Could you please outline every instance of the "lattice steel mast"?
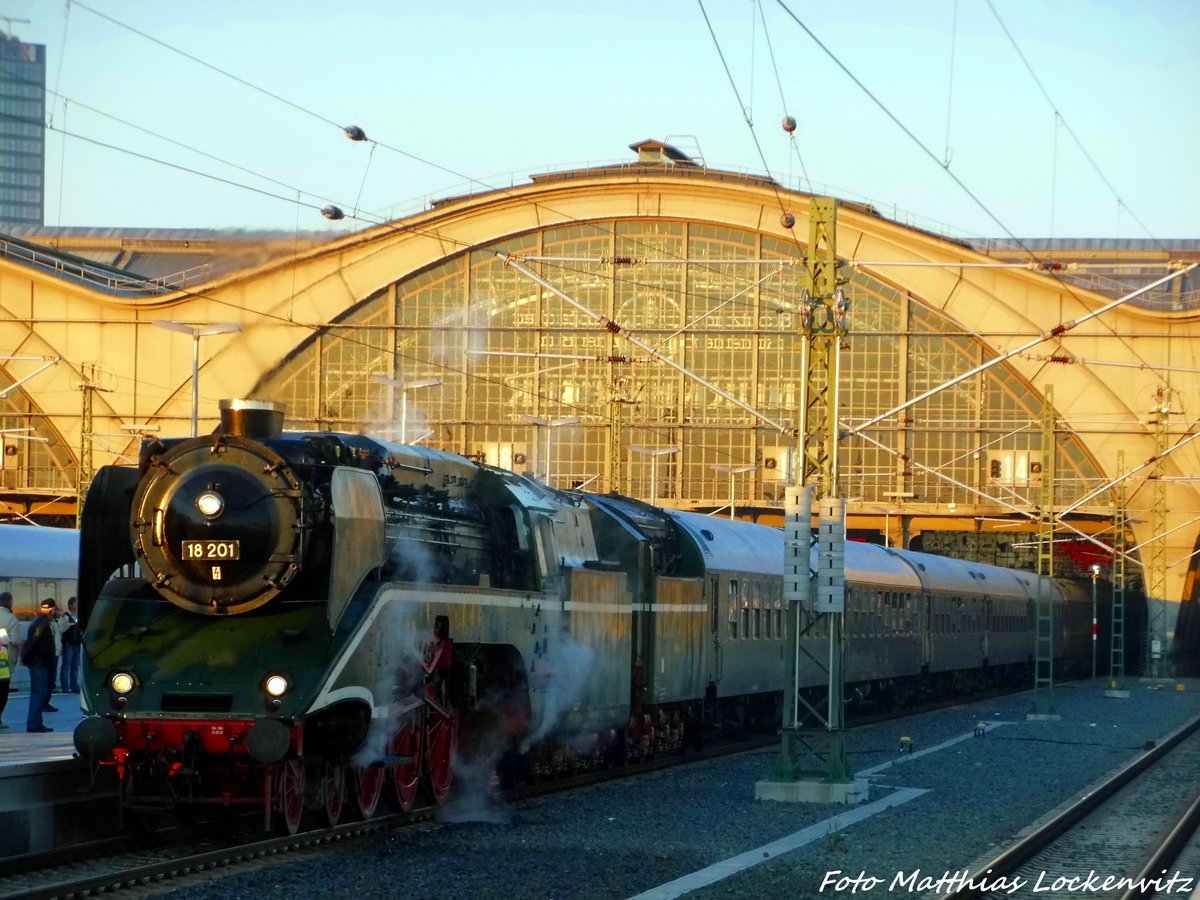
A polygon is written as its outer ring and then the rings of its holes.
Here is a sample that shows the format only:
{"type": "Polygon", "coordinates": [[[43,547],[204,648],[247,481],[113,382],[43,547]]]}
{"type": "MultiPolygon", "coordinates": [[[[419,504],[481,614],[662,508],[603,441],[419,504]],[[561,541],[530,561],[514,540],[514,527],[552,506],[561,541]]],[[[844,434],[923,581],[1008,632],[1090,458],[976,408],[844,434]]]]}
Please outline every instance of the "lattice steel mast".
{"type": "Polygon", "coordinates": [[[1038,589],[1036,605],[1035,658],[1035,679],[1032,706],[1026,718],[1043,719],[1059,719],[1054,703],[1054,682],[1053,678],[1055,606],[1052,601],[1052,593],[1054,570],[1054,540],[1055,518],[1054,514],[1057,444],[1053,385],[1046,385],[1041,420],[1042,429],[1041,440],[1042,480],[1040,502],[1038,513],[1038,589]]]}
{"type": "Polygon", "coordinates": [[[808,780],[843,786],[853,781],[844,746],[844,502],[838,495],[840,433],[838,428],[840,351],[847,332],[848,301],[838,286],[836,243],[836,200],[814,197],[810,201],[807,271],[810,287],[801,304],[802,374],[797,442],[796,487],[787,490],[784,597],[788,605],[786,675],[781,750],[773,779],[756,784],[756,795],[776,799],[811,799],[790,788],[808,780]],[[802,656],[827,673],[827,702],[824,716],[805,699],[798,685],[802,656]],[[829,657],[825,665],[805,650],[800,640],[822,622],[827,626],[829,657]],[[817,573],[810,572],[812,498],[820,497],[821,513],[817,573]],[[824,758],[824,772],[803,771],[803,760],[811,755],[824,758]],[[803,727],[808,719],[815,720],[821,727],[803,727]]]}

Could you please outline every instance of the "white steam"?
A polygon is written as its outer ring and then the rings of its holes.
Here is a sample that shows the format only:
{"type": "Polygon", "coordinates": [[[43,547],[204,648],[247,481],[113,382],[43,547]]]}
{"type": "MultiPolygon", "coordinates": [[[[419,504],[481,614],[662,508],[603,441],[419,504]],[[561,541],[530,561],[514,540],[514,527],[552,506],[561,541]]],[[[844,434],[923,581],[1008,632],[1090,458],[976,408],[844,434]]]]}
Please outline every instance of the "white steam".
{"type": "Polygon", "coordinates": [[[424,644],[432,635],[419,634],[415,620],[415,608],[409,604],[393,601],[386,603],[373,624],[372,633],[364,662],[373,672],[371,689],[376,708],[366,739],[351,761],[352,765],[358,767],[395,762],[388,754],[389,739],[399,728],[405,717],[422,705],[419,693],[423,684],[424,644]],[[386,715],[378,715],[379,707],[386,703],[386,715]]]}
{"type": "Polygon", "coordinates": [[[422,539],[422,534],[419,528],[406,525],[399,530],[390,551],[390,559],[398,578],[421,584],[429,584],[440,580],[441,568],[434,556],[430,545],[422,539]]]}
{"type": "Polygon", "coordinates": [[[521,746],[522,753],[547,736],[558,724],[562,716],[578,706],[589,679],[596,655],[595,649],[577,642],[568,635],[563,635],[548,648],[545,655],[536,657],[530,671],[530,684],[540,685],[543,696],[542,712],[538,727],[523,740],[521,746]]]}
{"type": "Polygon", "coordinates": [[[452,823],[475,822],[504,825],[512,821],[512,812],[502,806],[502,800],[498,794],[494,771],[503,749],[502,741],[492,740],[486,747],[474,748],[480,752],[470,762],[456,752],[454,760],[454,780],[450,800],[436,812],[439,821],[452,823]]]}

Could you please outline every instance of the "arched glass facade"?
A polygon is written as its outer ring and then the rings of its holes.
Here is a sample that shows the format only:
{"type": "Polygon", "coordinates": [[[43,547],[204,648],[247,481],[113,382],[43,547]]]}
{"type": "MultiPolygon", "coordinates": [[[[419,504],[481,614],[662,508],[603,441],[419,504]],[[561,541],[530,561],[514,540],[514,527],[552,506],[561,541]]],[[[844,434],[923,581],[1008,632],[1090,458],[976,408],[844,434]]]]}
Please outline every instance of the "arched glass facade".
{"type": "MultiPolygon", "coordinates": [[[[612,220],[543,230],[446,258],[431,268],[395,281],[309,340],[257,386],[254,396],[285,401],[292,428],[359,430],[398,440],[418,441],[504,466],[546,474],[555,487],[614,488],[668,505],[714,508],[729,502],[731,475],[713,466],[757,467],[733,476],[737,504],[778,505],[794,459],[793,439],[604,327],[603,315],[695,374],[739,397],[770,419],[792,426],[796,418],[801,343],[795,304],[804,278],[803,249],[760,234],[685,220],[612,220]],[[497,252],[513,255],[587,309],[583,311],[503,262],[497,252]],[[403,387],[434,379],[441,384],[403,387]]],[[[914,504],[978,504],[970,486],[1007,497],[1025,509],[1037,502],[1042,398],[1004,364],[942,392],[867,432],[887,450],[859,438],[848,438],[842,454],[842,495],[884,509],[901,497],[914,504]],[[914,458],[958,485],[905,462],[914,458]]],[[[842,418],[849,426],[867,419],[987,361],[990,350],[947,317],[874,277],[855,270],[846,287],[852,300],[851,333],[842,357],[842,418]]],[[[1099,483],[1100,472],[1077,437],[1058,434],[1058,503],[1068,503],[1099,483]]]]}

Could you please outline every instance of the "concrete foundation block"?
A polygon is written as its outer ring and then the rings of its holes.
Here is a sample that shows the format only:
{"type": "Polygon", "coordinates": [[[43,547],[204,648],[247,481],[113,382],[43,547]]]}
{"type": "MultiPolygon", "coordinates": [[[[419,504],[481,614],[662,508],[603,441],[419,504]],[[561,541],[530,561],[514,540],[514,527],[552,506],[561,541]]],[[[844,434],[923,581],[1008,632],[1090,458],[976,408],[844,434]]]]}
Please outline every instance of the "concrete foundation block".
{"type": "Polygon", "coordinates": [[[842,783],[832,783],[818,780],[784,781],[763,780],[755,783],[755,799],[784,802],[853,805],[863,802],[868,798],[869,784],[865,779],[842,783]]]}

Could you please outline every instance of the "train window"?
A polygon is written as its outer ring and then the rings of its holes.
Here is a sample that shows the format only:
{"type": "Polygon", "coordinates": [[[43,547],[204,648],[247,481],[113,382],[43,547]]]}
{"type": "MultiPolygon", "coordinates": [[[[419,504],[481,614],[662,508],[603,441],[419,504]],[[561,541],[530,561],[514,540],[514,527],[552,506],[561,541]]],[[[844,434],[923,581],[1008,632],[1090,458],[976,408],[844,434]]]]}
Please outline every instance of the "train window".
{"type": "Polygon", "coordinates": [[[740,611],[740,621],[741,631],[743,638],[748,639],[750,636],[749,625],[750,627],[750,621],[749,617],[750,611],[748,607],[743,607],[740,611]]]}
{"type": "Polygon", "coordinates": [[[777,609],[775,614],[776,616],[776,635],[778,639],[786,639],[785,625],[785,621],[782,609],[777,609]]]}
{"type": "Polygon", "coordinates": [[[772,609],[768,607],[765,611],[764,624],[764,637],[767,639],[771,639],[773,635],[773,613],[772,609]]]}
{"type": "Polygon", "coordinates": [[[763,635],[762,632],[762,609],[757,607],[753,610],[754,614],[754,639],[761,639],[763,635]]]}

